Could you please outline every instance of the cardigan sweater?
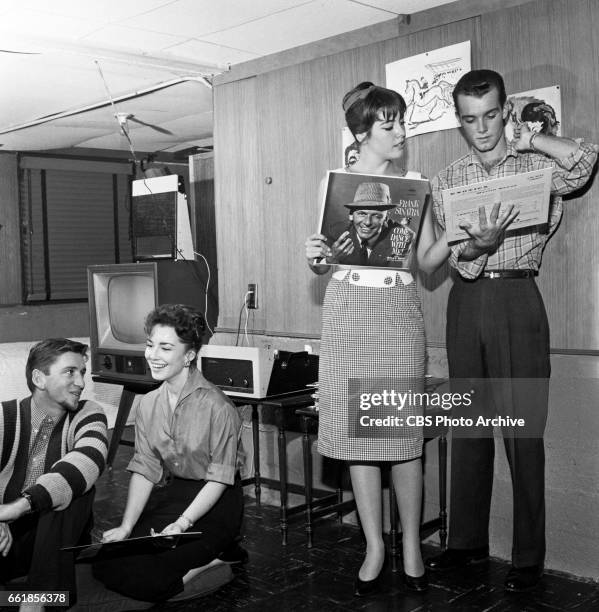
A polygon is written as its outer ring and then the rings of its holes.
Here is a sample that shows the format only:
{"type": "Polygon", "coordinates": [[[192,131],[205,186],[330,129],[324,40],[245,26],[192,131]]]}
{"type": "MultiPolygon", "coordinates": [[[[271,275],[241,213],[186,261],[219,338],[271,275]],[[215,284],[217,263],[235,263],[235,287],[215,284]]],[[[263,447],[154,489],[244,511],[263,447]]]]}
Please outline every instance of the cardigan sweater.
{"type": "Polygon", "coordinates": [[[0,417],[0,503],[10,503],[26,491],[31,497],[33,507],[35,511],[64,510],[73,499],[90,490],[104,469],[107,455],[107,423],[105,414],[99,405],[91,401],[80,401],[77,411],[65,413],[54,427],[48,445],[43,473],[30,488],[23,489],[29,457],[29,448],[31,437],[31,397],[27,397],[17,407],[17,401],[3,402],[0,417]]]}

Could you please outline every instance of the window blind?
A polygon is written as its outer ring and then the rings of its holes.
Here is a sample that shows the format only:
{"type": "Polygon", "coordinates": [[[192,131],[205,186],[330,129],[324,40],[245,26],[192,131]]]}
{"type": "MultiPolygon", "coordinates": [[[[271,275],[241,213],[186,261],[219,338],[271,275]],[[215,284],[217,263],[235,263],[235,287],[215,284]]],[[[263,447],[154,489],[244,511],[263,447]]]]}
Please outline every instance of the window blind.
{"type": "Polygon", "coordinates": [[[87,299],[87,265],[132,261],[129,231],[129,204],[130,200],[129,177],[122,172],[114,172],[129,165],[95,162],[74,163],[70,160],[50,158],[44,162],[44,158],[23,158],[21,165],[20,193],[23,236],[23,271],[26,302],[87,299]]]}

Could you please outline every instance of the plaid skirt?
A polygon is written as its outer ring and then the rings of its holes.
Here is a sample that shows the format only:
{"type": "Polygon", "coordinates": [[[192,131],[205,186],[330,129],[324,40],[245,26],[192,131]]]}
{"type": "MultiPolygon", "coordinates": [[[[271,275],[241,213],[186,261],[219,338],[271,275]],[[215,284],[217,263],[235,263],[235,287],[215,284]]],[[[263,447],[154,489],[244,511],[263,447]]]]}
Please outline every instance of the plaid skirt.
{"type": "MultiPolygon", "coordinates": [[[[400,383],[411,379],[409,390],[416,392],[423,390],[425,366],[425,336],[420,301],[413,278],[406,286],[402,280],[402,275],[394,271],[385,271],[379,286],[373,286],[360,277],[367,277],[372,271],[354,269],[347,272],[343,280],[333,277],[330,281],[325,294],[319,366],[319,417],[318,450],[323,455],[337,459],[356,461],[398,461],[414,459],[422,455],[422,429],[409,427],[409,435],[377,432],[377,435],[356,437],[355,429],[349,422],[348,389],[349,379],[372,379],[385,378],[400,383]]],[[[409,391],[405,388],[396,391],[409,391]]]]}

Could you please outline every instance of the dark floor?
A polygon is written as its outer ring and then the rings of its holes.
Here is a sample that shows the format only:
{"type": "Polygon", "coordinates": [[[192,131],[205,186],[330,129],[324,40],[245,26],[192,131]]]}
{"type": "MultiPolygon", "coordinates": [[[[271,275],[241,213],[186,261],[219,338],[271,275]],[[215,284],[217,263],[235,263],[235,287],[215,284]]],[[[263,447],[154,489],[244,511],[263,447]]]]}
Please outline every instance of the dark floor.
{"type": "MultiPolygon", "coordinates": [[[[599,610],[599,585],[552,573],[546,574],[541,583],[533,592],[525,594],[509,594],[502,587],[508,564],[495,560],[466,574],[462,571],[430,576],[430,590],[422,595],[406,592],[399,573],[386,569],[384,587],[380,594],[366,598],[356,598],[353,594],[353,581],[361,562],[364,549],[359,529],[351,525],[338,523],[333,519],[326,519],[317,524],[313,549],[307,549],[301,517],[297,517],[290,525],[288,546],[281,545],[277,508],[270,506],[257,507],[253,499],[247,497],[243,546],[249,551],[250,561],[245,567],[236,569],[236,579],[215,593],[186,603],[162,605],[161,610],[259,610],[283,612],[294,611],[376,610],[419,611],[542,611],[573,610],[584,612],[599,610]]],[[[98,486],[96,509],[96,534],[119,523],[127,492],[128,474],[124,469],[132,450],[120,445],[113,472],[104,474],[98,486]]],[[[439,550],[431,546],[424,546],[424,553],[427,557],[439,550]]]]}

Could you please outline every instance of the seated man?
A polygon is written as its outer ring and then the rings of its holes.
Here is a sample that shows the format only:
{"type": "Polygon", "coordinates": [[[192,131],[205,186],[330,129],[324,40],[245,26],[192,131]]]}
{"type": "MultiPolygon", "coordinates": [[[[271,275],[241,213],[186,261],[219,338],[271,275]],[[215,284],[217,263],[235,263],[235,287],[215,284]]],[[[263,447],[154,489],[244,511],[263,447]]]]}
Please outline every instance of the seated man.
{"type": "MultiPolygon", "coordinates": [[[[22,589],[36,591],[69,591],[71,606],[75,600],[75,586],[73,554],[60,552],[60,548],[90,542],[94,484],[104,469],[107,452],[107,423],[102,407],[90,401],[80,401],[86,368],[87,345],[66,339],[45,339],[31,349],[26,366],[26,380],[32,395],[17,405],[17,401],[3,402],[0,414],[0,586],[13,578],[26,575],[28,580],[22,589]]],[[[39,605],[30,607],[21,605],[21,609],[42,609],[39,605]]]]}

